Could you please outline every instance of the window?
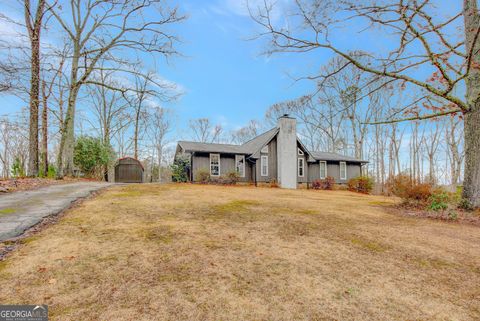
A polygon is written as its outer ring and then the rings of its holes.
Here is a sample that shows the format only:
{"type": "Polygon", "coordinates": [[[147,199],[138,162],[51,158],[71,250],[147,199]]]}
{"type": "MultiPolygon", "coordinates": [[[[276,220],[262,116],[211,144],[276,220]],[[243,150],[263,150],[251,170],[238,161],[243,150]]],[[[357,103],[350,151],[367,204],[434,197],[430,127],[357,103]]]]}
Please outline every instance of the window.
{"type": "Polygon", "coordinates": [[[245,156],[243,155],[236,155],[235,157],[236,171],[240,177],[245,177],[245,156]]]}
{"type": "Polygon", "coordinates": [[[298,155],[304,155],[304,153],[299,147],[298,150],[298,155]]]}
{"type": "Polygon", "coordinates": [[[268,153],[268,145],[264,146],[261,150],[261,153],[268,153]]]}
{"type": "Polygon", "coordinates": [[[342,180],[346,180],[347,178],[347,169],[346,162],[340,162],[340,179],[342,180]]]}
{"type": "Polygon", "coordinates": [[[261,157],[261,176],[268,176],[268,156],[264,156],[266,155],[262,156],[261,157]]]}
{"type": "Polygon", "coordinates": [[[218,154],[210,154],[210,175],[213,176],[219,176],[220,174],[220,155],[218,154]]]}
{"type": "Polygon", "coordinates": [[[298,176],[300,177],[304,177],[304,158],[298,158],[298,176]]]}
{"type": "Polygon", "coordinates": [[[326,161],[320,161],[319,166],[320,164],[320,179],[325,179],[327,175],[327,166],[326,161]]]}

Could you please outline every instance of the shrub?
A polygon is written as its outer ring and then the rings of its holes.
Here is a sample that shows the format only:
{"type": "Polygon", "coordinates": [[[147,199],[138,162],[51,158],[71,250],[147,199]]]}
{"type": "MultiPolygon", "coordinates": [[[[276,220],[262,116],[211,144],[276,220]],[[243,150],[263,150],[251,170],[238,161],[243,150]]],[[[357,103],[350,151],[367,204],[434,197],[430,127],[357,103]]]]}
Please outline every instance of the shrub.
{"type": "Polygon", "coordinates": [[[430,198],[432,194],[432,187],[430,184],[426,183],[412,183],[412,185],[405,191],[405,195],[403,198],[408,200],[420,202],[418,203],[427,203],[430,198]]]}
{"type": "Polygon", "coordinates": [[[431,195],[429,199],[429,202],[428,209],[434,211],[442,211],[447,209],[448,207],[449,200],[449,196],[447,192],[443,190],[439,189],[434,191],[431,195]]]}
{"type": "Polygon", "coordinates": [[[47,178],[48,178],[52,179],[56,177],[56,169],[53,165],[49,164],[48,167],[47,178]]]}
{"type": "Polygon", "coordinates": [[[16,157],[12,166],[11,173],[14,178],[25,177],[25,172],[24,167],[19,157],[16,157]]]}
{"type": "Polygon", "coordinates": [[[227,173],[224,178],[226,184],[233,185],[234,185],[238,182],[240,177],[237,171],[231,171],[227,173]]]}
{"type": "Polygon", "coordinates": [[[102,177],[103,173],[103,168],[109,164],[113,159],[113,151],[111,146],[104,144],[102,139],[88,136],[81,136],[76,141],[74,149],[74,164],[79,167],[82,172],[89,177],[102,177]]]}
{"type": "Polygon", "coordinates": [[[388,184],[390,191],[395,195],[401,198],[405,204],[423,207],[427,206],[428,208],[430,198],[433,192],[433,188],[431,184],[427,183],[419,183],[412,179],[407,175],[403,174],[399,174],[391,179],[388,184]]]}
{"type": "Polygon", "coordinates": [[[324,179],[314,180],[312,183],[312,188],[314,189],[329,190],[333,190],[335,184],[335,180],[333,177],[329,176],[328,176],[324,179]]]}
{"type": "Polygon", "coordinates": [[[195,177],[195,181],[200,182],[198,183],[206,184],[210,182],[210,180],[211,180],[209,171],[206,169],[199,169],[196,174],[195,177]]]}
{"type": "Polygon", "coordinates": [[[348,190],[361,193],[368,194],[372,191],[373,187],[373,180],[369,177],[364,176],[360,176],[360,177],[353,178],[349,180],[347,184],[348,188],[348,190]]]}
{"type": "Polygon", "coordinates": [[[458,203],[458,207],[461,209],[468,211],[472,211],[474,210],[474,206],[472,204],[468,199],[462,198],[461,198],[458,203]]]}
{"type": "Polygon", "coordinates": [[[175,182],[187,182],[188,180],[188,174],[190,170],[190,161],[188,157],[183,157],[179,156],[181,157],[176,157],[172,165],[171,164],[172,176],[172,181],[175,182]]]}
{"type": "Polygon", "coordinates": [[[403,174],[399,174],[388,180],[387,184],[389,192],[396,196],[397,196],[403,199],[407,198],[407,194],[408,190],[410,190],[413,184],[412,179],[407,175],[403,174]]]}
{"type": "Polygon", "coordinates": [[[239,180],[239,176],[237,172],[235,171],[231,171],[223,175],[216,178],[209,178],[211,179],[207,182],[204,183],[211,183],[221,185],[235,185],[238,181],[239,180]]]}

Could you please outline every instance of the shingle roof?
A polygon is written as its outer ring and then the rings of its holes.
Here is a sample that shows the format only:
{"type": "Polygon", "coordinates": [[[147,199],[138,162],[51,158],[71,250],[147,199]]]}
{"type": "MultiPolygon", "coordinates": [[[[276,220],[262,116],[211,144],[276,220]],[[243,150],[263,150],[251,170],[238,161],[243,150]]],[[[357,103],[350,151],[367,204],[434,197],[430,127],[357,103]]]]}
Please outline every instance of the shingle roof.
{"type": "Polygon", "coordinates": [[[186,152],[210,152],[225,153],[240,154],[244,154],[248,155],[253,154],[262,148],[266,144],[275,136],[278,131],[278,128],[274,128],[248,141],[242,145],[226,144],[206,143],[186,141],[179,141],[178,143],[182,148],[186,152]]]}
{"type": "Polygon", "coordinates": [[[196,142],[186,141],[179,141],[178,143],[186,153],[195,152],[205,152],[228,153],[236,153],[241,154],[245,153],[242,148],[242,145],[225,144],[207,143],[196,142]]]}
{"type": "Polygon", "coordinates": [[[334,153],[326,152],[315,151],[311,151],[312,156],[317,160],[328,161],[344,161],[353,162],[364,163],[368,163],[368,161],[357,159],[353,157],[338,154],[334,153]]]}
{"type": "MultiPolygon", "coordinates": [[[[188,141],[179,141],[178,143],[185,153],[197,152],[219,153],[251,155],[252,158],[258,158],[260,149],[268,143],[279,131],[278,127],[275,127],[270,130],[248,141],[242,145],[209,143],[205,143],[188,141]]],[[[361,160],[351,157],[329,152],[309,151],[310,155],[316,160],[333,161],[344,161],[362,163],[368,163],[368,161],[361,160]]]]}

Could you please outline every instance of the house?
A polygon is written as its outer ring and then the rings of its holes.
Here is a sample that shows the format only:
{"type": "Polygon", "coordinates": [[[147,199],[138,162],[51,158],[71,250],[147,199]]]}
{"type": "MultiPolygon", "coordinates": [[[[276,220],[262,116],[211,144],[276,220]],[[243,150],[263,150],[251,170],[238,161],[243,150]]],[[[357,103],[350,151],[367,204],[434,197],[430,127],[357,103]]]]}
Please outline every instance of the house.
{"type": "Polygon", "coordinates": [[[178,141],[175,157],[185,155],[190,158],[190,164],[189,179],[194,181],[199,170],[208,170],[212,178],[218,177],[232,171],[237,171],[241,182],[260,183],[277,182],[281,187],[294,189],[301,185],[306,185],[318,179],[322,179],[328,176],[332,176],[339,185],[345,183],[351,178],[362,175],[362,167],[367,161],[357,159],[333,153],[313,151],[309,151],[301,142],[296,133],[296,119],[288,115],[284,115],[278,119],[278,126],[240,145],[192,142],[188,141],[178,141]]]}

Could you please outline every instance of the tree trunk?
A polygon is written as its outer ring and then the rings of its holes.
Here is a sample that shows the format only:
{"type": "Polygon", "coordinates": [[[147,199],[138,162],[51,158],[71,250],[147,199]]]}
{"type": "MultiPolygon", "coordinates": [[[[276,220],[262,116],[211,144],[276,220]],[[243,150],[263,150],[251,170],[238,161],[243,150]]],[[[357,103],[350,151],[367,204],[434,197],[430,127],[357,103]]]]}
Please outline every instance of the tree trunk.
{"type": "Polygon", "coordinates": [[[31,48],[31,64],[30,97],[29,140],[28,176],[38,176],[39,162],[39,105],[40,83],[40,36],[42,25],[42,20],[45,3],[45,0],[39,0],[34,19],[32,15],[32,9],[30,5],[30,1],[25,1],[25,23],[28,31],[31,48]]]}
{"type": "Polygon", "coordinates": [[[77,45],[75,46],[72,61],[70,80],[71,81],[67,105],[67,109],[61,132],[61,137],[59,151],[57,158],[57,178],[63,178],[64,175],[71,176],[73,175],[73,168],[74,164],[73,159],[75,134],[74,131],[75,110],[78,93],[80,89],[80,85],[77,80],[78,74],[80,52],[77,45]]]}
{"type": "MultiPolygon", "coordinates": [[[[480,109],[480,70],[472,65],[466,81],[466,98],[469,110],[464,113],[464,132],[465,154],[465,163],[463,192],[463,198],[468,200],[473,207],[480,207],[480,109]]],[[[464,0],[464,13],[465,33],[466,47],[467,53],[472,52],[471,63],[478,65],[480,62],[480,55],[478,52],[480,45],[478,40],[475,36],[479,27],[480,17],[477,6],[477,0],[464,0]]]]}
{"type": "Polygon", "coordinates": [[[48,109],[47,98],[45,90],[46,85],[44,80],[42,83],[43,109],[42,112],[42,135],[41,164],[44,177],[47,176],[48,172],[48,116],[48,109]]]}
{"type": "Polygon", "coordinates": [[[463,190],[463,198],[467,199],[474,207],[480,207],[480,130],[480,101],[477,101],[473,107],[472,105],[472,111],[465,114],[464,132],[465,150],[465,166],[463,190]]]}

